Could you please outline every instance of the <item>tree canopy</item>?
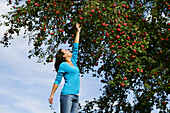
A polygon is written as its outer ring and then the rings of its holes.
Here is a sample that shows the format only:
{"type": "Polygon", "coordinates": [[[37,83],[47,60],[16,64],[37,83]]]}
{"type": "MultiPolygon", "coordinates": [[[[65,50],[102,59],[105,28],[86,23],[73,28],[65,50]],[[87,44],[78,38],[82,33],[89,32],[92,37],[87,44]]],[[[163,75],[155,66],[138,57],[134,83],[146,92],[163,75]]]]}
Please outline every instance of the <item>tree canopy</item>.
{"type": "Polygon", "coordinates": [[[102,83],[106,85],[102,88],[103,92],[99,99],[95,99],[92,101],[87,101],[86,106],[82,107],[80,105],[80,111],[91,112],[107,112],[107,113],[124,111],[125,112],[152,112],[154,104],[161,112],[165,112],[169,111],[168,107],[169,101],[168,97],[170,85],[170,71],[169,73],[170,65],[170,43],[169,39],[170,35],[170,20],[169,22],[170,14],[170,4],[168,0],[87,0],[14,0],[9,0],[7,5],[11,5],[14,7],[5,15],[1,16],[9,21],[4,21],[4,25],[11,27],[6,30],[0,42],[4,47],[8,47],[10,45],[10,41],[15,33],[19,36],[22,28],[26,29],[24,35],[29,37],[29,44],[31,44],[35,47],[29,51],[29,58],[33,57],[37,57],[39,62],[49,63],[52,62],[60,44],[67,43],[72,46],[74,41],[76,30],[75,24],[78,22],[83,26],[80,36],[79,50],[79,55],[77,63],[81,74],[88,73],[92,69],[92,77],[103,77],[102,83]],[[135,96],[134,97],[133,106],[127,98],[131,91],[135,96]]]}

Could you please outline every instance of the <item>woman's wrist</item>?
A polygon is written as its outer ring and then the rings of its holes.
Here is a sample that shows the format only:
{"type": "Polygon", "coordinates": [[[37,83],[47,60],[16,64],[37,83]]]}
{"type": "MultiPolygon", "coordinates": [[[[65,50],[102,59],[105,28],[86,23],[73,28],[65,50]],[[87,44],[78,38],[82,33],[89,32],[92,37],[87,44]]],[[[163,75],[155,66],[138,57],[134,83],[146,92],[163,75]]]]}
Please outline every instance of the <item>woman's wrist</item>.
{"type": "Polygon", "coordinates": [[[54,95],[52,94],[49,96],[52,97],[54,95]]]}
{"type": "Polygon", "coordinates": [[[81,32],[77,30],[78,34],[79,33],[81,32]]]}

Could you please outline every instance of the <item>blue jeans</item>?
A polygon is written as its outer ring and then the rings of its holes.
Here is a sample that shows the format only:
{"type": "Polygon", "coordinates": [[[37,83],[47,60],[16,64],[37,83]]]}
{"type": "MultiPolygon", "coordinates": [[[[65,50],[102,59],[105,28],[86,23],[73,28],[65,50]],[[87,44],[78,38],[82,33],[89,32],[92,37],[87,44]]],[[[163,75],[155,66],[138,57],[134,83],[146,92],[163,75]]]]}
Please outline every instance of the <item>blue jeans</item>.
{"type": "Polygon", "coordinates": [[[67,95],[60,95],[60,108],[61,112],[59,113],[78,113],[78,108],[79,100],[79,96],[71,94],[67,95]]]}

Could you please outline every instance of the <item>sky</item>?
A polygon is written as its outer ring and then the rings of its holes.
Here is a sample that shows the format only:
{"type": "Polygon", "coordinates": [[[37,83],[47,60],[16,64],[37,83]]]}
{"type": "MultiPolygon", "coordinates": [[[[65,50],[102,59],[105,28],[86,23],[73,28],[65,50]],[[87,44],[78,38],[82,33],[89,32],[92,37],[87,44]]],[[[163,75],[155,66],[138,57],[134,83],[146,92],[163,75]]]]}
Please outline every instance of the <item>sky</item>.
{"type": "MultiPolygon", "coordinates": [[[[0,113],[53,113],[49,106],[48,99],[51,93],[52,87],[57,74],[54,70],[54,62],[46,65],[35,62],[38,60],[35,58],[29,59],[28,56],[29,55],[28,51],[34,47],[28,44],[28,39],[23,39],[24,30],[22,29],[20,36],[14,35],[15,39],[10,41],[11,45],[7,48],[7,47],[4,48],[0,43],[0,113]]],[[[80,91],[79,102],[84,105],[85,100],[93,100],[93,98],[97,98],[102,95],[102,91],[99,90],[105,85],[100,82],[101,78],[92,77],[91,72],[83,77],[80,76],[80,91]]],[[[60,84],[54,95],[54,102],[53,106],[56,113],[60,113],[60,93],[64,84],[64,80],[63,78],[60,84]]],[[[1,0],[0,3],[1,8],[0,9],[0,15],[5,14],[10,10],[11,6],[7,6],[6,0],[1,0]]],[[[0,37],[2,37],[5,31],[9,27],[0,26],[0,37]]],[[[58,48],[68,49],[69,45],[65,44],[61,44],[58,48]]],[[[132,103],[132,96],[128,96],[129,99],[132,103]]],[[[157,113],[158,111],[154,109],[153,113],[157,113]]],[[[0,16],[0,22],[2,19],[0,16]]]]}

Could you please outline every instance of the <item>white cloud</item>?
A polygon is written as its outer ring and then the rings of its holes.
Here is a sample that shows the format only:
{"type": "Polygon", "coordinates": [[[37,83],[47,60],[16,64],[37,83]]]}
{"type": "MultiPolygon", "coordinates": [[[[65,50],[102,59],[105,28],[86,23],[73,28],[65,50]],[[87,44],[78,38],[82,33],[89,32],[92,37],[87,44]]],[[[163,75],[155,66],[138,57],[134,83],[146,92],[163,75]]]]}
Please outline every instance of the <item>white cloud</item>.
{"type": "Polygon", "coordinates": [[[44,103],[41,102],[43,101],[37,100],[35,98],[35,100],[31,98],[21,98],[20,101],[19,101],[14,104],[19,107],[23,108],[30,111],[30,113],[46,113],[50,112],[50,108],[49,111],[47,108],[46,110],[47,106],[46,107],[44,103]]]}
{"type": "MultiPolygon", "coordinates": [[[[37,98],[30,97],[26,95],[22,95],[21,93],[21,95],[16,93],[14,93],[15,89],[8,91],[10,90],[4,90],[6,89],[2,90],[4,91],[0,90],[0,94],[6,95],[5,96],[10,98],[11,101],[11,99],[15,100],[14,105],[14,107],[16,107],[24,109],[30,111],[30,113],[48,113],[49,111],[47,108],[46,110],[47,106],[41,101],[43,100],[40,100],[37,98]]],[[[5,108],[9,106],[7,106],[1,105],[1,108],[5,108]]],[[[10,109],[6,109],[7,112],[9,112],[8,110],[10,109]]],[[[12,106],[11,104],[8,105],[12,106]]],[[[4,113],[6,113],[5,111],[4,113]]]]}
{"type": "Polygon", "coordinates": [[[4,106],[6,105],[0,105],[0,113],[18,113],[16,112],[9,107],[11,106],[8,105],[4,106]]]}

